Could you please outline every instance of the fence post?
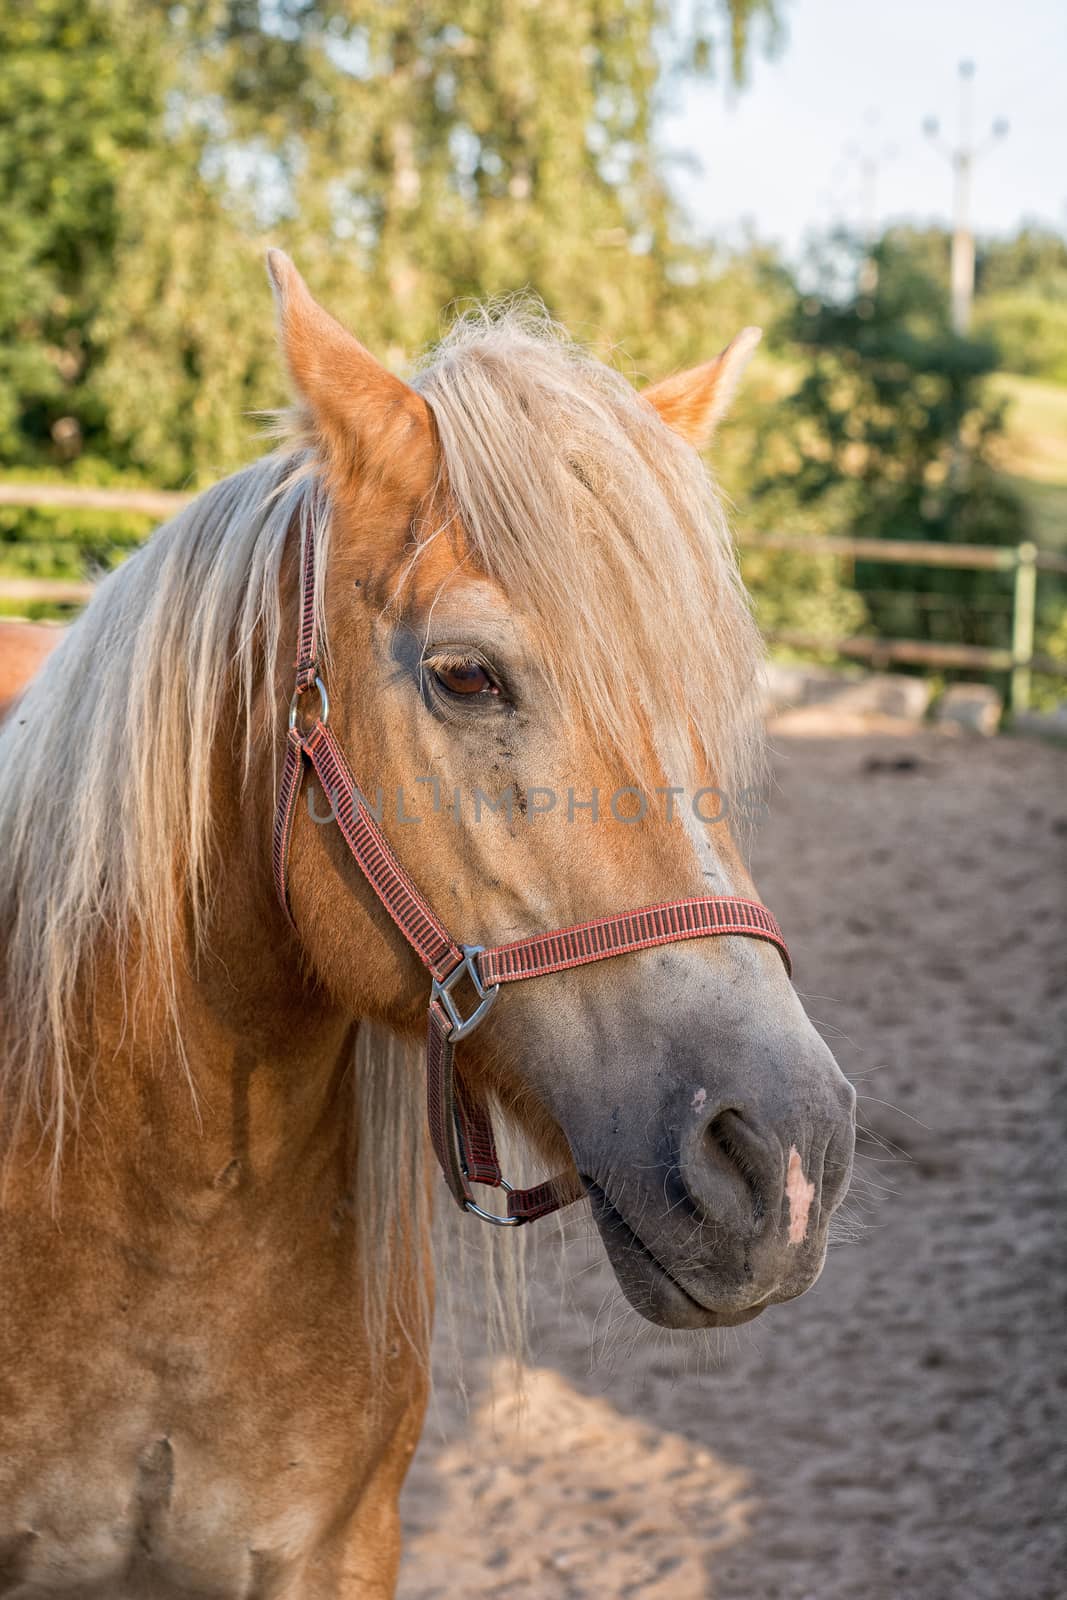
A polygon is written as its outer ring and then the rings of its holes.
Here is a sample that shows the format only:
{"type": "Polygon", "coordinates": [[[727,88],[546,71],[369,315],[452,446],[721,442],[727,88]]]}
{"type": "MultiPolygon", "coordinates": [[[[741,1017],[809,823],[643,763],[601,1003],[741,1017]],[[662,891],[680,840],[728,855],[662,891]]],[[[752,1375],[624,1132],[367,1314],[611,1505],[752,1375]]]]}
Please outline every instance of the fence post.
{"type": "Polygon", "coordinates": [[[1014,714],[1029,708],[1031,686],[1031,663],[1033,658],[1037,571],[1037,547],[1031,542],[1024,542],[1017,547],[1014,580],[1012,648],[1013,665],[1010,684],[1010,709],[1014,714]]]}

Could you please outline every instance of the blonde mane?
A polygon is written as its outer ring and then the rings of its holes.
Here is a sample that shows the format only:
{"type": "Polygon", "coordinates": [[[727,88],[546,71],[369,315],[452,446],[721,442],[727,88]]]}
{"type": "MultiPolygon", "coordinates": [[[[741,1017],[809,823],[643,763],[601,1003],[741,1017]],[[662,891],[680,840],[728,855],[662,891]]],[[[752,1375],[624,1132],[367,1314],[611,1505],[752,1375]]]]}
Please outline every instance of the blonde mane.
{"type": "MultiPolygon", "coordinates": [[[[216,849],[209,764],[229,686],[237,691],[246,780],[255,754],[275,747],[281,709],[261,686],[273,684],[281,638],[283,550],[294,522],[309,516],[317,528],[320,619],[328,568],[329,510],[310,451],[285,448],[200,495],[105,582],[0,732],[0,920],[6,938],[0,957],[0,1151],[28,1116],[52,1147],[54,1176],[78,1117],[76,999],[102,953],[120,974],[132,952],[150,963],[173,1010],[176,974],[208,927],[216,849]]],[[[719,500],[697,456],[669,431],[625,379],[572,344],[543,312],[526,307],[476,311],[458,321],[413,379],[435,414],[449,493],[472,559],[492,575],[546,643],[560,705],[581,706],[593,733],[620,753],[638,748],[638,729],[674,729],[723,788],[742,788],[758,771],[755,700],[761,654],[719,500]]],[[[407,1217],[421,1216],[423,1131],[418,1076],[401,1047],[364,1027],[354,1079],[360,1115],[378,1131],[364,1142],[386,1173],[411,1173],[407,1217]]],[[[378,1198],[356,1207],[382,1266],[388,1266],[391,1191],[374,1171],[360,1171],[356,1182],[378,1198]]],[[[413,559],[449,529],[433,528],[419,537],[413,559]]],[[[139,997],[135,984],[124,1001],[135,1014],[139,997]]]]}
{"type": "Polygon", "coordinates": [[[78,1110],[73,1068],[76,998],[104,950],[121,974],[134,947],[142,970],[154,969],[166,1002],[174,1007],[177,964],[188,958],[182,913],[190,907],[194,939],[204,930],[209,908],[215,836],[210,800],[210,756],[230,684],[236,684],[243,713],[246,771],[257,739],[271,737],[253,715],[257,682],[274,668],[280,633],[279,571],[289,524],[316,503],[314,485],[296,458],[271,457],[220,483],[192,502],[103,583],[0,731],[0,923],[6,936],[0,972],[2,1146],[29,1114],[50,1142],[56,1169],[78,1110]]]}
{"type": "Polygon", "coordinates": [[[561,711],[583,716],[589,733],[641,778],[641,752],[652,729],[656,745],[684,746],[688,765],[735,796],[762,777],[758,708],[762,646],[741,581],[723,505],[698,455],[669,429],[625,377],[585,352],[538,307],[522,303],[476,309],[458,320],[414,379],[436,418],[449,490],[474,563],[492,575],[538,638],[561,711]]]}

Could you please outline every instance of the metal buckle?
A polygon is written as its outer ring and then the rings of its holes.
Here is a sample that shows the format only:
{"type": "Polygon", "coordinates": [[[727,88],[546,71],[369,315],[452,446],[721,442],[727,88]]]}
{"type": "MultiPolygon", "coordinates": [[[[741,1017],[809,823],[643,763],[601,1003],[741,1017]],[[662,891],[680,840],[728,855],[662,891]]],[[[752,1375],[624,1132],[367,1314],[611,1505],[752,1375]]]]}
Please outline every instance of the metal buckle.
{"type": "MultiPolygon", "coordinates": [[[[493,1212],[484,1208],[471,1199],[464,1201],[465,1210],[496,1226],[507,1227],[522,1225],[523,1218],[515,1216],[493,1212]]],[[[513,1186],[501,1177],[498,1187],[508,1194],[513,1193],[513,1186]]],[[[469,1179],[469,1174],[464,1167],[464,1175],[469,1179]]]]}
{"type": "Polygon", "coordinates": [[[449,1035],[449,1043],[457,1043],[471,1033],[485,1016],[499,992],[499,984],[486,989],[481,980],[475,959],[485,947],[462,945],[463,959],[443,980],[433,979],[430,1002],[439,1001],[446,1013],[452,1026],[449,1035]],[[462,1018],[450,991],[465,973],[469,977],[479,998],[479,1003],[468,1019],[462,1018]]]}
{"type": "MultiPolygon", "coordinates": [[[[328,722],[329,714],[329,700],[326,688],[321,678],[317,674],[314,678],[314,687],[319,697],[320,703],[320,714],[317,720],[324,725],[328,722]]],[[[299,702],[307,690],[298,688],[294,691],[289,710],[289,720],[288,725],[291,732],[297,724],[299,702]]]]}

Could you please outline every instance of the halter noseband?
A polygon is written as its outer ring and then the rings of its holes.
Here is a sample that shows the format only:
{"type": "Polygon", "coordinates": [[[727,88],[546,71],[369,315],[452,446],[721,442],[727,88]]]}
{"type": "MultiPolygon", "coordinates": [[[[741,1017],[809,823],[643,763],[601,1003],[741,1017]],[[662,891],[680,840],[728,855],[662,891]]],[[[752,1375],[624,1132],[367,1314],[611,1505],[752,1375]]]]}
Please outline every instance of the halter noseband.
{"type": "Polygon", "coordinates": [[[318,673],[314,533],[309,521],[302,545],[301,614],[295,685],[274,826],[272,867],[279,900],[295,930],[288,893],[288,859],[298,796],[308,762],[333,803],[333,816],[352,855],[380,902],[431,975],[426,1053],[428,1120],[433,1146],[451,1193],[462,1208],[494,1224],[514,1226],[535,1220],[579,1199],[585,1190],[576,1173],[565,1173],[527,1189],[514,1189],[502,1176],[488,1112],[455,1067],[455,1046],[476,1028],[495,1001],[502,985],[677,941],[709,936],[744,935],[773,943],[789,971],[788,949],[774,916],[759,903],[737,896],[695,897],[655,904],[490,948],[456,943],[403,867],[365,803],[343,753],[328,724],[329,706],[325,687],[318,673]],[[476,1203],[471,1183],[500,1188],[507,1193],[507,1215],[489,1212],[476,1203]],[[474,988],[478,1003],[468,1017],[461,1014],[453,990],[465,976],[474,988]],[[310,725],[300,725],[300,700],[314,689],[320,708],[310,725]]]}

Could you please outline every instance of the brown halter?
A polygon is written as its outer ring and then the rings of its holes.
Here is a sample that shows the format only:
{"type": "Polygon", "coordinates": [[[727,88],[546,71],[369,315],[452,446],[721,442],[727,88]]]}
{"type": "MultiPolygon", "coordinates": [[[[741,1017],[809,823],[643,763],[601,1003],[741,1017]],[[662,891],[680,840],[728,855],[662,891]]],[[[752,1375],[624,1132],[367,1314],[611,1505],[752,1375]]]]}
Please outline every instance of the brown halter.
{"type": "Polygon", "coordinates": [[[429,972],[432,980],[428,1017],[427,1068],[428,1122],[433,1145],[449,1188],[459,1206],[494,1224],[517,1225],[535,1220],[579,1199],[585,1190],[577,1174],[563,1174],[528,1189],[514,1189],[502,1176],[487,1110],[464,1081],[455,1064],[455,1046],[480,1023],[496,999],[501,985],[696,936],[746,935],[773,943],[789,970],[788,950],[776,920],[762,904],[737,896],[695,897],[655,904],[487,949],[455,942],[399,861],[367,806],[328,722],[329,700],[317,666],[314,533],[309,522],[302,546],[301,615],[295,686],[274,825],[273,868],[279,900],[295,929],[288,896],[288,858],[297,801],[308,762],[333,803],[333,815],[352,855],[383,906],[429,972]],[[471,1182],[504,1189],[508,1195],[505,1217],[485,1210],[475,1202],[471,1182]],[[465,975],[474,987],[479,1002],[468,1017],[460,1015],[452,990],[465,975]],[[309,726],[299,724],[300,699],[311,690],[318,692],[319,711],[309,726]]]}

